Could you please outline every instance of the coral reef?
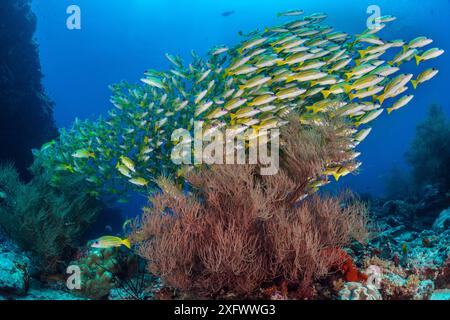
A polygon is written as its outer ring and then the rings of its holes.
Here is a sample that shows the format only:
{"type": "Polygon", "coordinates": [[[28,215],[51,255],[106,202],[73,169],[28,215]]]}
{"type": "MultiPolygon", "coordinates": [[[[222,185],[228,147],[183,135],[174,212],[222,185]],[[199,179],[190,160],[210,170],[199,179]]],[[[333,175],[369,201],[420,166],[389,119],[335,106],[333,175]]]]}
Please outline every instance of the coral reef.
{"type": "Polygon", "coordinates": [[[53,104],[46,96],[41,84],[42,75],[40,69],[40,64],[37,45],[34,41],[33,37],[36,26],[36,19],[30,8],[31,0],[3,0],[0,9],[0,93],[1,114],[0,119],[0,162],[13,161],[18,169],[22,178],[30,179],[27,169],[33,160],[31,149],[39,146],[58,135],[53,120],[53,104]]]}
{"type": "Polygon", "coordinates": [[[371,209],[373,220],[377,221],[377,232],[364,248],[357,248],[352,251],[352,256],[365,268],[377,266],[379,276],[379,290],[384,300],[421,300],[432,299],[434,290],[446,289],[450,287],[450,224],[445,224],[448,210],[444,210],[439,216],[434,223],[427,223],[427,227],[416,218],[414,224],[399,216],[399,212],[404,212],[405,216],[409,216],[408,211],[415,207],[403,201],[397,201],[395,205],[397,209],[393,211],[386,209],[386,205],[392,206],[391,200],[385,203],[381,201],[377,204],[373,203],[371,209]]]}
{"type": "Polygon", "coordinates": [[[143,271],[142,262],[139,258],[130,252],[121,250],[117,248],[102,249],[90,248],[86,248],[79,258],[75,261],[71,261],[71,265],[76,265],[80,267],[81,271],[81,289],[77,290],[77,294],[94,299],[107,299],[111,297],[122,300],[126,299],[141,300],[151,298],[151,293],[146,287],[151,287],[149,276],[143,271]]]}
{"type": "Polygon", "coordinates": [[[284,279],[300,295],[306,295],[313,281],[325,276],[334,268],[342,270],[350,277],[355,277],[353,267],[341,249],[355,238],[363,242],[365,234],[365,208],[350,197],[337,198],[312,196],[303,199],[308,190],[308,182],[321,173],[322,163],[335,156],[343,138],[327,127],[313,130],[301,129],[294,123],[287,127],[283,142],[285,159],[281,172],[272,176],[259,176],[256,166],[213,166],[208,169],[188,172],[185,177],[194,189],[191,194],[185,194],[166,178],[157,180],[162,192],[150,197],[151,206],[145,210],[141,223],[133,233],[132,240],[140,245],[139,253],[149,261],[150,271],[162,277],[166,284],[188,293],[200,296],[219,297],[234,295],[238,297],[250,297],[258,295],[257,291],[267,283],[273,283],[278,278],[284,279]]]}
{"type": "MultiPolygon", "coordinates": [[[[0,246],[0,298],[47,299],[70,299],[79,297],[92,299],[237,298],[372,300],[429,299],[435,290],[449,289],[449,217],[446,210],[434,222],[434,215],[423,218],[424,213],[440,211],[448,196],[448,123],[439,107],[431,106],[429,119],[419,127],[417,137],[407,156],[421,199],[412,199],[402,186],[410,178],[394,171],[388,201],[376,200],[370,205],[378,225],[377,234],[367,243],[367,208],[353,195],[328,196],[315,193],[333,177],[337,180],[358,170],[356,146],[366,138],[372,128],[363,127],[382,114],[384,101],[404,93],[414,74],[402,74],[394,78],[388,77],[401,69],[391,67],[396,62],[400,65],[412,56],[399,53],[398,61],[377,60],[387,49],[367,46],[367,39],[378,42],[372,29],[353,37],[319,24],[326,18],[326,14],[314,14],[297,21],[256,33],[233,48],[214,48],[204,59],[193,52],[193,62],[186,67],[180,57],[168,56],[173,68],[163,72],[148,70],[140,85],[122,83],[112,86],[114,108],[105,119],[76,121],[71,129],[61,131],[59,137],[33,151],[32,179],[24,184],[11,164],[0,165],[0,226],[27,254],[8,244],[0,246]],[[266,129],[281,129],[280,172],[270,176],[259,175],[262,164],[243,165],[179,166],[170,152],[188,142],[171,138],[175,130],[184,129],[192,135],[197,121],[202,121],[201,138],[205,139],[223,129],[248,131],[243,150],[259,140],[266,129]],[[122,248],[80,248],[80,239],[94,222],[102,207],[100,199],[124,202],[130,190],[150,196],[148,207],[134,225],[130,238],[140,257],[122,248]],[[66,275],[61,271],[69,264],[81,267],[81,290],[69,293],[65,287],[66,275]],[[39,270],[33,270],[31,261],[38,262],[39,270]],[[151,274],[141,270],[143,264],[151,274]]],[[[43,135],[33,132],[33,140],[21,141],[30,134],[28,123],[15,131],[6,126],[8,133],[17,135],[18,145],[28,150],[55,134],[51,120],[52,105],[42,93],[36,47],[31,40],[35,25],[27,0],[6,3],[14,13],[26,18],[26,27],[17,33],[28,45],[15,47],[10,37],[0,38],[6,45],[0,49],[0,54],[8,56],[0,65],[0,81],[9,84],[0,95],[12,98],[4,104],[8,107],[25,104],[33,110],[26,113],[42,122],[43,135]],[[10,66],[11,54],[30,60],[31,65],[10,66]],[[27,77],[28,90],[22,90],[22,76],[27,77]],[[20,66],[36,73],[21,73],[20,66]]],[[[28,159],[22,152],[8,147],[11,139],[1,134],[0,147],[11,153],[0,158],[17,160],[21,174],[28,159]]],[[[412,96],[403,96],[389,111],[403,107],[412,96]]],[[[392,41],[387,48],[403,47],[404,41],[392,41]]]]}
{"type": "Polygon", "coordinates": [[[369,285],[364,285],[358,282],[349,282],[345,284],[343,289],[339,292],[340,300],[382,300],[382,297],[379,291],[376,287],[369,285]]]}
{"type": "Polygon", "coordinates": [[[0,165],[0,191],[5,195],[0,200],[0,225],[11,238],[25,250],[30,251],[36,258],[36,262],[44,272],[53,273],[59,270],[72,256],[82,236],[96,218],[103,205],[83,192],[82,180],[75,176],[68,177],[61,181],[54,181],[52,173],[44,169],[37,160],[31,169],[33,179],[25,185],[20,181],[17,171],[11,165],[0,165]]]}
{"type": "Polygon", "coordinates": [[[0,295],[2,294],[24,295],[28,291],[30,273],[32,273],[31,260],[26,255],[21,252],[19,248],[12,243],[0,230],[0,295]]]}
{"type": "Polygon", "coordinates": [[[45,285],[38,280],[40,276],[39,270],[36,269],[33,263],[33,259],[29,255],[24,252],[14,243],[0,230],[0,300],[71,300],[79,298],[69,293],[66,288],[51,288],[45,285]]]}

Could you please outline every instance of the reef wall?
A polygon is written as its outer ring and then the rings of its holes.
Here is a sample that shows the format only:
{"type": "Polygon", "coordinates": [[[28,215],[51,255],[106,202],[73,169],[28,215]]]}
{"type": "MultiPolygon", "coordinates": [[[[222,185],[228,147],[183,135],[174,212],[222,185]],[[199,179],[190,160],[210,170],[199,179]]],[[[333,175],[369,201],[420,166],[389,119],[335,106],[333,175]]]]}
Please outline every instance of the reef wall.
{"type": "Polygon", "coordinates": [[[0,162],[12,161],[19,170],[21,177],[28,180],[30,176],[27,169],[33,160],[31,149],[39,146],[57,135],[57,131],[53,119],[53,104],[45,94],[41,82],[43,76],[39,59],[38,46],[33,37],[36,27],[36,18],[31,9],[29,0],[3,0],[0,9],[0,151],[0,162]]]}

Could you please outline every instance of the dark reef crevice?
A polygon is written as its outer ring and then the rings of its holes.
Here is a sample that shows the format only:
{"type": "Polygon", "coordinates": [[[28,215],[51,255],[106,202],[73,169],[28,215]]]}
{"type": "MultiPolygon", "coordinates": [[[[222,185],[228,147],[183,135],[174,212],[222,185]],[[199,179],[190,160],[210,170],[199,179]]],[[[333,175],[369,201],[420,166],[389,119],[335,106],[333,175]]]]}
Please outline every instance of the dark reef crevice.
{"type": "Polygon", "coordinates": [[[41,81],[43,77],[39,56],[38,45],[33,38],[36,27],[36,17],[31,9],[30,0],[3,0],[0,9],[0,162],[13,162],[19,171],[22,178],[28,180],[30,176],[27,169],[34,160],[30,149],[37,148],[57,135],[57,131],[53,118],[53,103],[45,94],[41,81]]]}

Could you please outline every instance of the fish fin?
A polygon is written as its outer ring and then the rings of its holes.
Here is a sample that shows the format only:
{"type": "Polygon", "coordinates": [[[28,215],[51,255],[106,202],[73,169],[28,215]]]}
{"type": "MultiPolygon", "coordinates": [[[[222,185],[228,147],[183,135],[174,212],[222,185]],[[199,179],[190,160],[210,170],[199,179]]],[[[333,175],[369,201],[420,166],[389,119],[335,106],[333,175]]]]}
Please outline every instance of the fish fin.
{"type": "Polygon", "coordinates": [[[245,85],[239,85],[239,89],[242,90],[246,89],[245,88],[245,85]]]}
{"type": "Polygon", "coordinates": [[[408,45],[404,45],[403,47],[403,51],[404,53],[408,50],[409,46],[408,45]]]}
{"type": "Polygon", "coordinates": [[[367,52],[364,50],[358,50],[359,55],[360,53],[361,58],[364,58],[366,56],[367,52]]]}
{"type": "Polygon", "coordinates": [[[264,30],[265,33],[268,33],[269,32],[269,28],[267,26],[264,30]]]}
{"type": "Polygon", "coordinates": [[[131,249],[131,243],[129,239],[125,239],[122,241],[123,242],[121,243],[129,249],[131,249]]]}
{"type": "Polygon", "coordinates": [[[386,109],[389,115],[390,114],[394,111],[394,108],[388,108],[386,109]]]}
{"type": "Polygon", "coordinates": [[[331,93],[331,91],[329,90],[323,90],[322,93],[325,99],[329,98],[328,97],[331,93]]]}
{"type": "Polygon", "coordinates": [[[416,64],[419,65],[421,60],[421,57],[417,55],[415,55],[416,64]]]}
{"type": "Polygon", "coordinates": [[[418,80],[411,80],[412,84],[415,90],[416,89],[417,89],[418,84],[418,80]]]}

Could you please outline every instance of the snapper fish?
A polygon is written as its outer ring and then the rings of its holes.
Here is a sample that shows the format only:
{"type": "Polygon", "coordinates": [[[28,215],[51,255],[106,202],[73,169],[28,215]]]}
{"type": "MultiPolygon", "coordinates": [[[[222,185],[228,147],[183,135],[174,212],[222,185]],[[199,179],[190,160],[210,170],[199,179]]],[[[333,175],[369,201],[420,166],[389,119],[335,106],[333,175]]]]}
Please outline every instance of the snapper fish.
{"type": "Polygon", "coordinates": [[[388,114],[390,114],[395,110],[397,110],[404,107],[405,106],[414,98],[414,95],[406,95],[398,100],[391,108],[387,108],[386,111],[387,109],[388,114]]]}
{"type": "Polygon", "coordinates": [[[94,153],[89,151],[85,149],[81,149],[76,151],[72,154],[72,157],[82,159],[95,158],[95,154],[94,153]]]}
{"type": "Polygon", "coordinates": [[[148,182],[145,178],[139,177],[137,178],[135,178],[129,179],[129,182],[135,185],[140,186],[147,186],[149,184],[149,180],[148,182]]]}
{"type": "Polygon", "coordinates": [[[408,49],[413,49],[425,47],[433,42],[433,40],[423,36],[419,37],[418,37],[412,40],[406,45],[403,46],[403,49],[405,53],[408,49]]]}
{"type": "Polygon", "coordinates": [[[411,80],[414,89],[418,89],[417,88],[418,85],[430,80],[436,76],[439,72],[439,70],[435,68],[431,68],[426,70],[420,74],[418,76],[416,80],[411,80]]]}
{"type": "Polygon", "coordinates": [[[281,12],[276,15],[279,17],[290,17],[299,16],[304,14],[304,11],[302,10],[288,10],[290,11],[281,12]]]}
{"type": "Polygon", "coordinates": [[[126,248],[131,249],[131,243],[129,239],[123,239],[119,237],[113,236],[104,236],[94,241],[91,245],[92,248],[106,249],[111,248],[115,248],[123,246],[128,247],[126,248]]]}
{"type": "Polygon", "coordinates": [[[425,61],[436,58],[442,55],[445,51],[441,49],[437,48],[433,48],[425,52],[421,55],[415,55],[416,64],[418,65],[423,61],[425,61]]]}

